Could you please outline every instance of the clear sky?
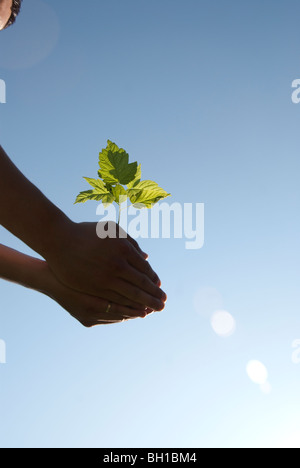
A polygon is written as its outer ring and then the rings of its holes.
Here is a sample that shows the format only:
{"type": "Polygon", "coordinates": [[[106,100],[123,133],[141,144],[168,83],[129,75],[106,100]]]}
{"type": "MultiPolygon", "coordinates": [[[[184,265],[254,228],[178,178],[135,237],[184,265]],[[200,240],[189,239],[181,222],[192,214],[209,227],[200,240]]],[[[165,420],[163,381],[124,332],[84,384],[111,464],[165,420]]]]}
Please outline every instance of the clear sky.
{"type": "MultiPolygon", "coordinates": [[[[171,202],[205,204],[205,246],[199,251],[187,251],[183,239],[146,239],[139,241],[161,278],[169,299],[165,312],[115,326],[84,329],[47,297],[3,281],[0,285],[0,339],[6,343],[6,364],[0,364],[0,446],[7,447],[250,447],[300,445],[300,364],[292,361],[294,340],[300,339],[299,248],[299,195],[300,105],[292,104],[292,81],[300,78],[299,0],[226,0],[92,0],[88,1],[26,0],[15,27],[0,33],[0,78],[7,83],[7,104],[0,104],[0,126],[1,144],[24,174],[75,221],[98,220],[95,202],[73,206],[77,193],[87,187],[81,176],[96,177],[98,154],[109,138],[129,152],[131,160],[141,162],[144,178],[153,179],[172,194],[171,202]],[[212,316],[219,308],[228,311],[237,323],[235,333],[224,339],[212,329],[212,316]],[[260,361],[268,370],[268,386],[261,387],[249,378],[246,365],[253,360],[260,361]]],[[[0,242],[31,254],[31,250],[1,227],[0,242]]]]}

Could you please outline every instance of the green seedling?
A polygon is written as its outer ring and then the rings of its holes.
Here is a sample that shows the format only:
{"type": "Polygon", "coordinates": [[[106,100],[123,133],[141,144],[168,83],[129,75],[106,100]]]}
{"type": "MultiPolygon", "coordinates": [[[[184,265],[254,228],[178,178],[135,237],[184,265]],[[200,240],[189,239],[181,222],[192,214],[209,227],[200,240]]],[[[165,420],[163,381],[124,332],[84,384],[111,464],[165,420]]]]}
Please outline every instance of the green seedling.
{"type": "Polygon", "coordinates": [[[120,224],[121,208],[122,203],[128,199],[135,208],[139,209],[146,208],[150,209],[158,202],[171,195],[151,180],[142,180],[141,166],[137,162],[129,163],[129,156],[124,149],[119,148],[116,144],[108,140],[107,148],[102,150],[99,156],[99,164],[98,179],[83,177],[93,189],[81,192],[77,197],[75,203],[83,203],[89,200],[101,201],[106,207],[115,202],[118,206],[119,211],[118,224],[120,224]]]}

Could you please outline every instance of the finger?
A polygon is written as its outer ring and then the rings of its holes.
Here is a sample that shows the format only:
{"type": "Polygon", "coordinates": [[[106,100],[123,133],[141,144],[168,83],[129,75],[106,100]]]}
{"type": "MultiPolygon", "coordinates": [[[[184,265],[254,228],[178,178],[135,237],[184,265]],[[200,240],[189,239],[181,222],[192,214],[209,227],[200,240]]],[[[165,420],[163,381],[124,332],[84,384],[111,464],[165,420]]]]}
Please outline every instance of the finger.
{"type": "Polygon", "coordinates": [[[138,308],[132,308],[113,303],[99,299],[94,304],[93,309],[90,314],[89,319],[91,321],[101,321],[105,322],[118,321],[122,321],[127,318],[136,318],[140,317],[144,318],[147,314],[145,306],[140,306],[140,304],[138,308]]]}
{"type": "MultiPolygon", "coordinates": [[[[101,292],[101,296],[111,302],[117,304],[133,309],[141,309],[141,304],[137,303],[135,300],[131,300],[126,297],[122,296],[119,292],[108,290],[103,292],[103,295],[101,292]]],[[[145,304],[145,308],[146,310],[146,306],[145,304]]]]}
{"type": "MultiPolygon", "coordinates": [[[[105,313],[109,304],[115,304],[111,308],[110,312],[118,310],[131,311],[138,311],[138,316],[144,316],[147,304],[142,304],[136,301],[135,297],[129,298],[127,296],[123,296],[120,291],[104,290],[101,293],[101,297],[93,296],[88,296],[87,313],[86,311],[84,319],[99,320],[99,313],[105,313]],[[123,309],[116,309],[116,305],[123,306],[123,309]]],[[[107,320],[107,315],[105,315],[103,320],[107,320]]],[[[120,319],[123,317],[114,317],[114,319],[120,319]]],[[[135,314],[130,313],[126,315],[131,316],[135,314]]],[[[117,290],[116,280],[114,284],[117,290]]]]}
{"type": "Polygon", "coordinates": [[[154,271],[147,260],[145,260],[133,247],[129,252],[127,258],[128,263],[134,267],[142,273],[146,274],[152,281],[156,285],[160,280],[158,276],[154,271]]]}
{"type": "MultiPolygon", "coordinates": [[[[115,303],[133,309],[138,309],[140,310],[142,308],[140,303],[136,302],[134,298],[132,299],[122,296],[119,291],[115,290],[111,290],[107,289],[108,290],[101,290],[101,297],[95,296],[97,295],[90,296],[99,301],[105,300],[103,301],[105,301],[102,307],[105,312],[108,302],[111,303],[115,303]]],[[[99,311],[101,307],[102,306],[98,304],[98,309],[99,311]]],[[[126,270],[128,265],[125,264],[126,270]]],[[[146,305],[144,305],[144,308],[146,308],[146,305]]],[[[116,282],[115,284],[114,282],[114,288],[115,286],[116,282]]]]}
{"type": "Polygon", "coordinates": [[[121,226],[117,225],[117,237],[121,239],[127,239],[130,243],[138,252],[144,256],[144,255],[148,255],[144,253],[137,242],[124,230],[121,226]]]}
{"type": "Polygon", "coordinates": [[[137,241],[132,238],[129,234],[127,234],[127,238],[131,245],[141,254],[144,259],[146,259],[150,256],[142,250],[139,245],[137,241]]]}
{"type": "Polygon", "coordinates": [[[86,328],[90,328],[101,325],[111,325],[124,322],[122,321],[124,320],[120,321],[105,321],[107,322],[102,321],[98,320],[100,321],[95,321],[87,323],[86,322],[82,322],[82,326],[83,324],[86,328]]]}
{"type": "Polygon", "coordinates": [[[89,328],[100,325],[109,325],[122,322],[124,321],[124,319],[114,320],[106,320],[94,318],[95,319],[91,319],[81,318],[83,319],[78,319],[79,321],[84,327],[89,328]]]}
{"type": "MultiPolygon", "coordinates": [[[[104,319],[102,315],[102,318],[86,320],[84,319],[80,321],[82,325],[86,327],[86,328],[90,328],[101,325],[111,325],[125,322],[126,321],[135,319],[139,317],[144,318],[149,314],[147,312],[143,313],[143,315],[136,315],[140,312],[135,310],[135,314],[132,314],[132,309],[129,313],[131,313],[131,315],[124,315],[122,316],[118,315],[118,318],[113,318],[115,319],[109,318],[108,314],[107,316],[108,317],[104,319]]],[[[127,313],[128,312],[124,310],[125,311],[122,311],[127,313]]]]}
{"type": "Polygon", "coordinates": [[[134,285],[120,278],[116,280],[114,285],[116,290],[121,294],[129,299],[133,300],[141,304],[141,306],[145,308],[145,306],[156,311],[160,311],[164,309],[165,305],[162,300],[149,294],[141,289],[141,288],[134,285]]]}
{"type": "Polygon", "coordinates": [[[85,308],[81,312],[79,316],[71,314],[77,318],[82,325],[88,328],[98,325],[120,323],[131,319],[140,318],[144,318],[148,315],[145,310],[145,306],[139,306],[139,308],[135,309],[109,302],[100,298],[97,298],[93,296],[89,296],[85,308]]]}
{"type": "Polygon", "coordinates": [[[164,303],[167,299],[166,294],[157,286],[151,281],[147,275],[140,272],[131,266],[129,264],[124,274],[123,279],[133,284],[134,285],[139,287],[150,295],[159,299],[164,303]]]}
{"type": "Polygon", "coordinates": [[[107,318],[112,318],[121,317],[122,319],[127,318],[136,318],[140,317],[144,318],[147,315],[146,308],[140,306],[139,308],[133,309],[132,308],[120,305],[113,303],[115,304],[111,304],[111,309],[110,307],[109,313],[105,314],[109,317],[107,318]]]}
{"type": "Polygon", "coordinates": [[[130,320],[131,320],[135,319],[131,317],[127,318],[125,318],[121,320],[115,321],[106,321],[98,320],[98,321],[94,323],[94,321],[89,327],[91,328],[95,326],[103,325],[107,325],[120,324],[126,322],[130,320]]]}

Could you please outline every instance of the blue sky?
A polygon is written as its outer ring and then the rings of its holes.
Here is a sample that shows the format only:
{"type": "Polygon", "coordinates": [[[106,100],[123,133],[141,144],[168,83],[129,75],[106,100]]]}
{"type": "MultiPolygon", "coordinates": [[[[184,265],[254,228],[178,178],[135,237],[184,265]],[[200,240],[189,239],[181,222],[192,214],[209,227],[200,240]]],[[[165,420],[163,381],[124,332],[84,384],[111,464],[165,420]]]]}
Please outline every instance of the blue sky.
{"type": "MultiPolygon", "coordinates": [[[[0,364],[0,446],[5,447],[256,447],[300,444],[299,404],[300,366],[292,362],[292,342],[300,337],[299,252],[299,133],[300,105],[291,103],[292,81],[300,78],[299,2],[295,0],[212,1],[206,0],[118,0],[81,2],[24,0],[23,10],[15,26],[0,34],[0,76],[7,84],[7,104],[0,104],[0,142],[24,174],[75,221],[98,220],[95,203],[73,206],[77,193],[87,187],[81,176],[96,177],[98,153],[110,138],[129,152],[131,160],[141,162],[144,178],[153,179],[172,194],[172,202],[205,204],[205,246],[199,251],[187,251],[183,240],[149,239],[140,242],[161,278],[169,299],[165,312],[115,326],[84,329],[48,298],[5,282],[0,282],[0,338],[6,342],[6,364],[0,364]],[[236,332],[228,338],[219,337],[211,327],[211,318],[216,309],[225,309],[236,319],[236,332]],[[260,360],[268,370],[271,393],[265,394],[247,376],[246,367],[250,360],[260,360]]],[[[1,242],[29,254],[30,249],[1,228],[1,242]]]]}

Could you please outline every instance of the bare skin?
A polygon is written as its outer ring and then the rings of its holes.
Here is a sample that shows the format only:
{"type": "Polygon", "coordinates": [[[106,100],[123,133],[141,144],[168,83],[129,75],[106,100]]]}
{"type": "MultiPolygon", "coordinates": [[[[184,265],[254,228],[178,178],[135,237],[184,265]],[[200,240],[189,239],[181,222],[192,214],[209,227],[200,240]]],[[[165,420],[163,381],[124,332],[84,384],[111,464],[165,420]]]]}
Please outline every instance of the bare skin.
{"type": "Polygon", "coordinates": [[[147,255],[143,253],[136,242],[128,236],[126,239],[114,238],[100,239],[96,236],[96,223],[74,223],[42,194],[16,167],[0,146],[0,223],[13,234],[42,256],[47,262],[48,267],[57,280],[65,287],[90,296],[95,296],[103,301],[103,313],[110,303],[136,310],[163,310],[167,297],[160,287],[160,280],[146,259],[147,255]]]}
{"type": "Polygon", "coordinates": [[[0,244],[0,277],[7,280],[47,295],[54,300],[73,317],[86,327],[92,327],[96,325],[100,325],[115,324],[140,317],[144,318],[153,310],[133,309],[117,305],[112,305],[109,313],[105,312],[107,305],[107,301],[75,291],[65,286],[56,279],[46,262],[23,254],[0,244]]]}
{"type": "MultiPolygon", "coordinates": [[[[83,324],[87,326],[106,323],[113,323],[146,315],[150,312],[163,310],[168,296],[161,290],[161,282],[147,260],[148,256],[142,251],[137,243],[130,237],[100,239],[96,236],[96,223],[74,223],[52,203],[20,172],[0,145],[0,224],[44,258],[45,262],[25,256],[3,246],[0,249],[0,277],[39,290],[50,296],[83,324]],[[45,284],[42,288],[36,287],[36,279],[39,273],[45,284]],[[26,276],[33,278],[33,283],[27,284],[26,276]],[[19,277],[20,270],[24,274],[19,277]]],[[[0,30],[6,26],[12,12],[13,0],[0,0],[0,30]]]]}
{"type": "Polygon", "coordinates": [[[2,30],[5,26],[7,23],[9,19],[11,14],[12,0],[0,0],[0,30],[2,30]]]}

